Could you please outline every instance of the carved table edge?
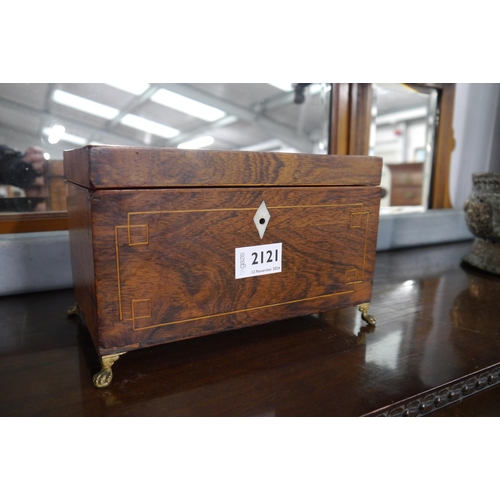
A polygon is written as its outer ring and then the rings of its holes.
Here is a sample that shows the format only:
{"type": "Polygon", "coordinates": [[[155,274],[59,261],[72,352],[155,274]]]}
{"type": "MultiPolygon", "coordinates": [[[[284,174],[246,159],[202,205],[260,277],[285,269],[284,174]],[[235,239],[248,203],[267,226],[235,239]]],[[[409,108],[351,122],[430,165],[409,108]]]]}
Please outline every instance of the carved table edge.
{"type": "Polygon", "coordinates": [[[374,411],[361,415],[364,417],[405,417],[409,416],[413,417],[424,416],[445,407],[458,403],[466,398],[500,384],[500,363],[467,375],[414,396],[374,411]]]}

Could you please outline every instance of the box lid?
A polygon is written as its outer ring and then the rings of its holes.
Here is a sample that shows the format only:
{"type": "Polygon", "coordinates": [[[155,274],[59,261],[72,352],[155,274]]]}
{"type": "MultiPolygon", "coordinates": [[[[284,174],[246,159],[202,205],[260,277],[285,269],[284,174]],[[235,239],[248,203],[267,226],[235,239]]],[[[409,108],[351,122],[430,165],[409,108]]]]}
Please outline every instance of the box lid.
{"type": "Polygon", "coordinates": [[[64,167],[66,179],[71,182],[91,189],[108,188],[187,187],[246,186],[326,186],[379,185],[381,177],[382,159],[378,157],[235,151],[193,150],[164,148],[108,146],[88,146],[64,152],[64,167]]]}

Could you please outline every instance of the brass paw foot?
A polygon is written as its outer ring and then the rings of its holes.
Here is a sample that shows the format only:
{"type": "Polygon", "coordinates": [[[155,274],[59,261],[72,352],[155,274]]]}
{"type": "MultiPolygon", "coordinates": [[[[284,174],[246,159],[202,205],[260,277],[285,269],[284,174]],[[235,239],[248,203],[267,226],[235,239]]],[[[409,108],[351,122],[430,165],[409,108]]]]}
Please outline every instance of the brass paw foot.
{"type": "Polygon", "coordinates": [[[363,314],[361,315],[363,320],[370,325],[374,326],[376,323],[376,318],[373,316],[368,314],[369,304],[370,303],[366,303],[364,304],[360,304],[359,307],[359,311],[363,314]]]}
{"type": "Polygon", "coordinates": [[[102,369],[98,373],[93,376],[93,382],[95,387],[100,388],[107,387],[111,383],[113,376],[111,368],[114,363],[123,353],[117,353],[119,354],[107,355],[101,357],[101,363],[102,369]]]}
{"type": "Polygon", "coordinates": [[[70,316],[78,315],[80,313],[80,309],[77,303],[74,304],[74,305],[67,310],[67,315],[70,316]]]}

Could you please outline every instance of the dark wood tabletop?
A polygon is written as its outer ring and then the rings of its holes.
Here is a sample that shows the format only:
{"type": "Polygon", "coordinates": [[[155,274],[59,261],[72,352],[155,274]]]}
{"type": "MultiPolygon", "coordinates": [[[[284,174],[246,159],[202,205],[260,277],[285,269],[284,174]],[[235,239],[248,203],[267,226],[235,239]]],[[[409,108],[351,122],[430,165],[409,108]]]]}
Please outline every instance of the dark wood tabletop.
{"type": "Polygon", "coordinates": [[[498,314],[500,278],[460,263],[473,244],[466,242],[378,253],[370,312],[377,317],[376,327],[365,325],[356,308],[352,307],[139,350],[125,354],[113,367],[114,379],[109,387],[97,390],[91,379],[101,366],[84,321],[79,318],[67,318],[66,311],[74,302],[73,290],[64,290],[4,297],[0,298],[0,416],[365,416],[474,415],[474,400],[489,416],[496,415],[500,381],[500,322],[498,314]]]}

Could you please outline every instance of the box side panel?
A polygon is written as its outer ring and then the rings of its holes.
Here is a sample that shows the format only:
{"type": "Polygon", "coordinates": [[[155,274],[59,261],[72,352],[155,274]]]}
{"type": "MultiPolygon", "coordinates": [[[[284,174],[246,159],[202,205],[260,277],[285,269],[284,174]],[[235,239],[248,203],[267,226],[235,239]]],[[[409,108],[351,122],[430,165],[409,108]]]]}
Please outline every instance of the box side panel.
{"type": "MultiPolygon", "coordinates": [[[[370,301],[374,269],[380,195],[380,189],[375,187],[349,188],[312,188],[205,189],[97,191],[92,201],[95,253],[96,286],[99,297],[99,315],[100,349],[103,353],[136,348],[353,305],[370,301]],[[252,257],[244,262],[249,272],[243,279],[238,277],[237,248],[255,247],[256,259],[263,259],[269,244],[281,244],[280,270],[272,273],[252,274],[252,257]],[[264,236],[261,240],[254,217],[263,200],[270,216],[264,236]]],[[[266,262],[273,262],[274,252],[266,262]]]]}
{"type": "Polygon", "coordinates": [[[90,186],[90,180],[89,151],[89,147],[76,149],[63,152],[64,160],[63,162],[64,166],[64,173],[65,177],[68,181],[81,186],[89,188],[90,186]]]}
{"type": "MultiPolygon", "coordinates": [[[[89,146],[90,168],[90,185],[95,188],[120,188],[208,186],[289,186],[316,185],[331,186],[380,185],[382,161],[379,157],[320,155],[229,151],[205,151],[168,148],[141,148],[89,146]]],[[[72,174],[82,175],[81,171],[72,174]]]]}
{"type": "Polygon", "coordinates": [[[91,220],[91,209],[88,189],[67,182],[67,190],[68,218],[71,260],[76,299],[82,313],[95,345],[98,346],[97,313],[96,288],[95,289],[94,266],[91,220]]]}

